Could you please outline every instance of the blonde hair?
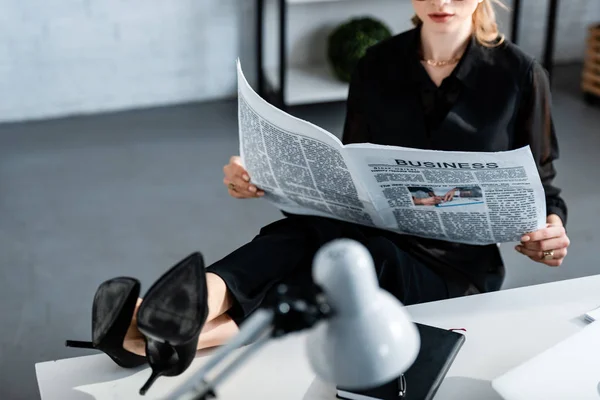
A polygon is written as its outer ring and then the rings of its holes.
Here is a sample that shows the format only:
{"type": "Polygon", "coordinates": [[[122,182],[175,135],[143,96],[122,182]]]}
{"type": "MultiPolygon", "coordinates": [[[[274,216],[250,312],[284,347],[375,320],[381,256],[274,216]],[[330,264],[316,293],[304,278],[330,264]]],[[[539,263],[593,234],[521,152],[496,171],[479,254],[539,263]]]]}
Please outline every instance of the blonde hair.
{"type": "MultiPolygon", "coordinates": [[[[496,19],[496,14],[494,8],[494,3],[506,10],[509,8],[500,1],[502,0],[483,0],[478,5],[473,15],[473,33],[480,44],[487,47],[494,47],[503,43],[505,39],[504,35],[500,33],[496,19]]],[[[412,18],[412,22],[416,27],[422,24],[421,20],[416,14],[412,18]]]]}

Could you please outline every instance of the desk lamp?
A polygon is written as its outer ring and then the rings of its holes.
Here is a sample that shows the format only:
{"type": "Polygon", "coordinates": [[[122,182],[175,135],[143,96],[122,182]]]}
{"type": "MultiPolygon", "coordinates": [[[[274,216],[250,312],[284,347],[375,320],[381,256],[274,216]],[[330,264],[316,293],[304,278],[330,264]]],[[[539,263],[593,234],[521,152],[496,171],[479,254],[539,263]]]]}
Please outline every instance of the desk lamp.
{"type": "Polygon", "coordinates": [[[303,288],[296,293],[290,286],[282,285],[277,287],[274,302],[255,311],[240,327],[239,333],[225,345],[217,349],[209,360],[185,382],[169,395],[168,399],[187,400],[203,400],[217,397],[215,391],[218,385],[261,346],[270,340],[289,333],[315,327],[307,337],[307,354],[311,367],[318,377],[324,381],[351,389],[361,389],[374,387],[398,377],[412,365],[419,351],[420,339],[417,329],[402,304],[393,296],[379,287],[372,259],[367,249],[357,242],[349,239],[339,239],[326,244],[316,254],[313,265],[314,288],[303,288]],[[242,346],[246,347],[234,360],[223,368],[210,382],[205,379],[207,375],[235,350],[242,346]]]}

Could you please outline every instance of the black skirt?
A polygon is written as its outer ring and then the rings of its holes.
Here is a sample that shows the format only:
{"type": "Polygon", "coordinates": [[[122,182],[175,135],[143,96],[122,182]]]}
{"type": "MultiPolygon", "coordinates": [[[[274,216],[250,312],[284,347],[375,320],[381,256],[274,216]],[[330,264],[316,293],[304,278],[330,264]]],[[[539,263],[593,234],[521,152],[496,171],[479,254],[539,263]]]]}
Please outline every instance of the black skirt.
{"type": "MultiPolygon", "coordinates": [[[[229,313],[238,325],[261,305],[276,284],[285,283],[292,287],[299,288],[312,284],[312,261],[319,248],[334,239],[347,238],[360,242],[368,249],[373,259],[380,286],[389,292],[406,305],[438,300],[483,291],[458,268],[453,268],[445,263],[443,249],[440,254],[441,259],[431,258],[431,248],[440,244],[435,241],[423,243],[422,239],[327,218],[286,214],[287,217],[262,228],[259,234],[250,242],[208,267],[207,271],[219,275],[225,282],[235,302],[229,313]],[[419,251],[424,247],[426,252],[419,251]]],[[[468,246],[480,251],[486,246],[468,246]]],[[[491,289],[484,284],[483,292],[491,289]]],[[[472,255],[468,258],[479,257],[479,255],[472,255]]],[[[482,268],[469,268],[477,270],[482,268]]]]}

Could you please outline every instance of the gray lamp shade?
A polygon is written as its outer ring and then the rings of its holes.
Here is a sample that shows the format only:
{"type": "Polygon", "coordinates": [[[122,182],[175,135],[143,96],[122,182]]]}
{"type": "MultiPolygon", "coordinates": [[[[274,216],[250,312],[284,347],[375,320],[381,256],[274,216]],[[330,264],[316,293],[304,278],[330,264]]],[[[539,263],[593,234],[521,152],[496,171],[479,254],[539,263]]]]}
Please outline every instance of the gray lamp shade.
{"type": "Polygon", "coordinates": [[[313,275],[316,283],[322,287],[334,312],[332,317],[322,322],[309,333],[307,340],[307,349],[309,361],[313,370],[322,380],[350,389],[360,389],[373,387],[387,382],[398,377],[412,365],[419,351],[420,339],[417,329],[403,305],[393,296],[379,287],[372,259],[367,249],[356,241],[345,239],[340,239],[329,243],[322,247],[315,257],[313,265],[313,275]]]}

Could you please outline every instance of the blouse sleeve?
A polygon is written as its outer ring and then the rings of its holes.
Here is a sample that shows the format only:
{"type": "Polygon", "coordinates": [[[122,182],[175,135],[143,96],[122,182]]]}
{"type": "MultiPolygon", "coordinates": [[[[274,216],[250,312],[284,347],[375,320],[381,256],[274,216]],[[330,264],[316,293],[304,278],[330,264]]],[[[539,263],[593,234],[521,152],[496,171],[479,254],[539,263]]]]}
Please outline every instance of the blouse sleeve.
{"type": "Polygon", "coordinates": [[[547,215],[554,214],[558,215],[566,226],[567,219],[567,205],[560,195],[561,191],[553,182],[556,175],[555,167],[553,162],[558,159],[559,151],[556,134],[552,117],[550,85],[546,72],[539,63],[533,62],[528,74],[520,109],[520,115],[516,131],[519,147],[529,145],[536,163],[545,192],[546,200],[547,215]]]}
{"type": "Polygon", "coordinates": [[[369,142],[369,133],[367,121],[366,104],[364,85],[364,58],[359,61],[352,76],[349,88],[349,92],[346,104],[346,114],[342,138],[342,144],[359,143],[364,143],[369,142]]]}

